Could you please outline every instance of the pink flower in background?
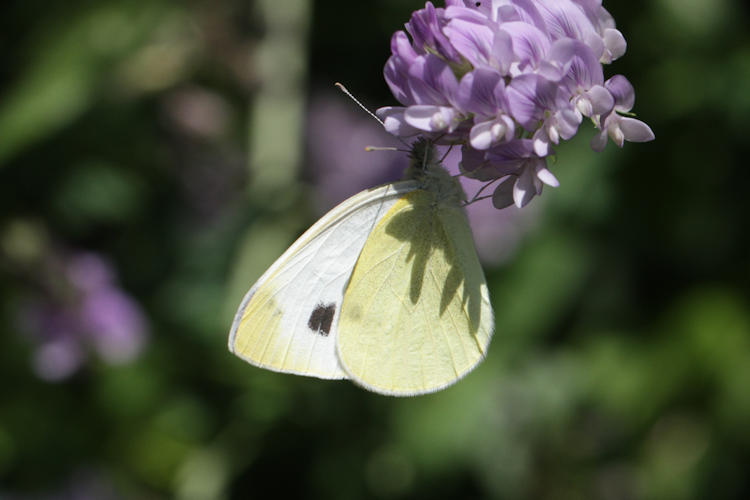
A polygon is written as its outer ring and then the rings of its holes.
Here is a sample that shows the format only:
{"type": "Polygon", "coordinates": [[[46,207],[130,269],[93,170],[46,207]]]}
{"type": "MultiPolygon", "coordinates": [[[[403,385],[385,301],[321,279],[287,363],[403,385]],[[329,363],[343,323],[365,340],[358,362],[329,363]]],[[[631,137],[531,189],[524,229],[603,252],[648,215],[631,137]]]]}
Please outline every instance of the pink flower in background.
{"type": "MultiPolygon", "coordinates": [[[[315,191],[316,203],[321,214],[359,191],[384,183],[399,180],[410,162],[405,152],[378,151],[365,152],[367,146],[393,146],[404,150],[405,146],[384,132],[381,126],[352,103],[338,94],[313,95],[311,102],[307,137],[309,153],[309,172],[315,191]]],[[[536,218],[535,210],[524,213],[514,208],[499,212],[492,205],[491,200],[482,200],[467,206],[467,213],[479,255],[485,264],[497,264],[511,257],[523,233],[536,218]]],[[[461,149],[454,147],[445,158],[443,164],[453,174],[458,174],[461,149]]],[[[461,176],[461,183],[467,193],[475,193],[480,185],[478,181],[461,176]]],[[[446,153],[447,148],[441,147],[441,155],[446,153]]]]}
{"type": "Polygon", "coordinates": [[[51,381],[59,381],[71,376],[89,360],[92,353],[105,362],[111,364],[127,363],[137,357],[144,345],[147,333],[147,322],[143,312],[135,300],[117,286],[114,269],[101,257],[92,253],[80,253],[65,259],[61,265],[54,265],[49,269],[43,267],[40,281],[54,283],[48,294],[30,299],[21,313],[20,324],[37,345],[32,360],[34,370],[40,378],[51,381]]]}

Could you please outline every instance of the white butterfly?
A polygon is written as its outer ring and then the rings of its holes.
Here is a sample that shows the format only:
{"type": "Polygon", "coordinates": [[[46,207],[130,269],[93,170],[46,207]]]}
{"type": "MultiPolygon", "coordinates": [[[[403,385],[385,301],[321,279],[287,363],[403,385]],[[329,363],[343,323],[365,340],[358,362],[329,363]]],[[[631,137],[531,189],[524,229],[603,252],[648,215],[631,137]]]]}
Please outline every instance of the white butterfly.
{"type": "MultiPolygon", "coordinates": [[[[484,358],[493,330],[493,315],[485,279],[474,248],[471,232],[462,205],[464,196],[459,184],[435,160],[417,162],[407,171],[406,180],[363,191],[333,209],[310,228],[260,277],[244,298],[236,314],[229,337],[229,351],[257,366],[272,370],[329,379],[349,378],[369,390],[390,395],[415,395],[437,391],[459,380],[484,358]]],[[[435,156],[432,148],[425,145],[422,158],[435,156]]]]}

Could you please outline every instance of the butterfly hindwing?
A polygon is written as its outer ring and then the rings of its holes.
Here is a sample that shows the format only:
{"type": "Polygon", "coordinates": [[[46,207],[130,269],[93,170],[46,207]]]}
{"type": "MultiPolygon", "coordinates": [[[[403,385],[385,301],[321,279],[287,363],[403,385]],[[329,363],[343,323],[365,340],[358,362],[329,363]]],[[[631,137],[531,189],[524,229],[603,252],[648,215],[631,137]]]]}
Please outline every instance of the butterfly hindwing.
{"type": "Polygon", "coordinates": [[[416,395],[435,391],[452,384],[476,366],[484,357],[492,334],[493,316],[484,275],[473,245],[473,239],[463,209],[455,202],[443,203],[435,192],[420,189],[406,194],[392,207],[371,232],[362,250],[347,288],[339,321],[338,354],[343,367],[354,381],[371,390],[392,395],[416,395]]]}
{"type": "Polygon", "coordinates": [[[344,292],[353,268],[371,230],[403,194],[416,188],[414,182],[399,182],[368,190],[354,196],[332,210],[301,236],[266,272],[247,293],[238,310],[230,333],[229,350],[254,365],[277,371],[308,375],[329,379],[348,378],[337,360],[336,341],[338,334],[338,320],[344,292]]]}

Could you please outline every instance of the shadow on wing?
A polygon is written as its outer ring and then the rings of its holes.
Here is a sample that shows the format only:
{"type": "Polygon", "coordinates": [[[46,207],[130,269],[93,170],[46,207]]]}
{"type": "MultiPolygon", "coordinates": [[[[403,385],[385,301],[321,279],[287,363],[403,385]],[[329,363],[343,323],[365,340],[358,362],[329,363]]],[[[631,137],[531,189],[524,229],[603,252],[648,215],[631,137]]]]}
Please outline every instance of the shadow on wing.
{"type": "MultiPolygon", "coordinates": [[[[411,263],[411,274],[409,284],[409,300],[415,305],[422,295],[425,279],[431,279],[428,273],[442,281],[439,315],[443,315],[460,290],[462,291],[461,302],[470,322],[472,335],[477,332],[480,324],[483,297],[482,288],[486,282],[474,248],[471,232],[462,209],[456,206],[447,206],[434,203],[417,202],[396,214],[389,220],[385,229],[387,234],[409,245],[405,261],[411,263]],[[436,269],[427,268],[430,263],[447,263],[449,270],[435,273],[436,269]],[[431,258],[436,251],[443,254],[444,258],[436,260],[431,258]]],[[[422,190],[417,196],[425,196],[434,200],[433,195],[422,190]]]]}

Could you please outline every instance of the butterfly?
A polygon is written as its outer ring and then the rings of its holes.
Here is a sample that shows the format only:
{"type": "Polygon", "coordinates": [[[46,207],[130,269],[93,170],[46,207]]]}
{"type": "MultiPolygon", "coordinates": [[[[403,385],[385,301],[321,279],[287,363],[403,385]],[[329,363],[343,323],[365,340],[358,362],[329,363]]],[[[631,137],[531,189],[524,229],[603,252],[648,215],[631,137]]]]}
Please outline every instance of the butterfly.
{"type": "Polygon", "coordinates": [[[412,166],[407,169],[404,180],[365,190],[335,207],[298,238],[246,293],[234,318],[229,337],[229,350],[249,363],[270,370],[329,379],[349,379],[368,390],[387,395],[406,396],[435,392],[456,382],[484,360],[494,328],[494,318],[485,277],[476,252],[463,206],[465,198],[461,185],[435,159],[435,148],[426,141],[417,141],[412,152],[412,166]]]}

